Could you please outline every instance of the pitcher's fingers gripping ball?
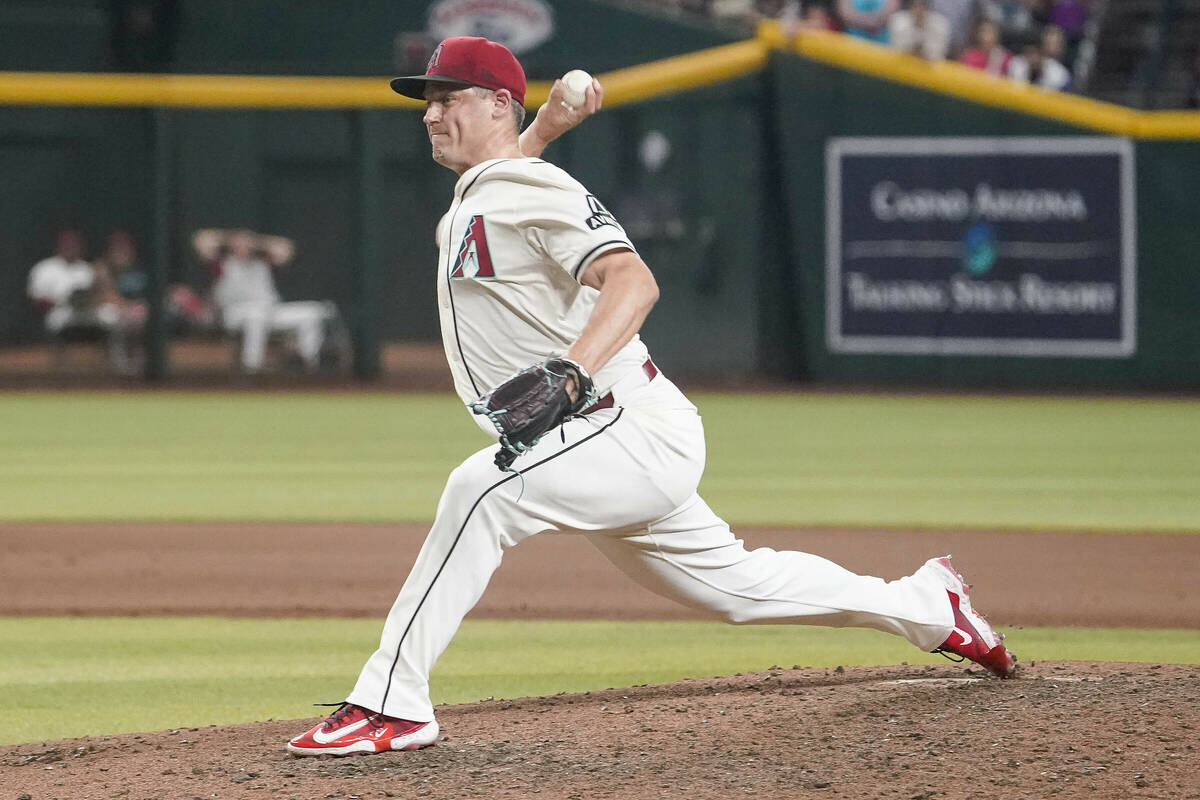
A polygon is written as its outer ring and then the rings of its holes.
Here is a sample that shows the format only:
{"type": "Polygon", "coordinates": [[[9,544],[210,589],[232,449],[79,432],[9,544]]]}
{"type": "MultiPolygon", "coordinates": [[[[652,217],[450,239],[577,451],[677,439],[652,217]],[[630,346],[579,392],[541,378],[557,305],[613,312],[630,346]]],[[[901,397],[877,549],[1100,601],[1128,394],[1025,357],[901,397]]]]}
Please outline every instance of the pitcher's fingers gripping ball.
{"type": "Polygon", "coordinates": [[[584,119],[600,110],[603,106],[604,90],[600,82],[581,70],[574,70],[554,82],[547,101],[539,109],[537,114],[538,124],[543,125],[550,136],[560,135],[576,125],[584,119]]]}
{"type": "Polygon", "coordinates": [[[591,377],[581,365],[566,358],[552,358],[539,365],[534,365],[522,370],[469,406],[474,414],[487,416],[500,435],[500,448],[494,461],[501,471],[509,471],[514,460],[534,447],[545,433],[592,405],[597,398],[591,377]]]}
{"type": "Polygon", "coordinates": [[[587,90],[592,87],[595,82],[591,75],[582,70],[576,69],[568,72],[562,77],[561,81],[563,88],[563,102],[574,109],[585,105],[587,101],[587,90]]]}

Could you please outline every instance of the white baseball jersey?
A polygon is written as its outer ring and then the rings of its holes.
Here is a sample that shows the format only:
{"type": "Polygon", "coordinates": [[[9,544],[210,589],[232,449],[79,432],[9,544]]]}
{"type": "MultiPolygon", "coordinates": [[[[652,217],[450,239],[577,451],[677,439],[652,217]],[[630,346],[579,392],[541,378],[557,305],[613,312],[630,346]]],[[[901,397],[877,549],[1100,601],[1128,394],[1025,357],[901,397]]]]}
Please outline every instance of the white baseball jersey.
{"type": "MultiPolygon", "coordinates": [[[[946,639],[955,624],[945,588],[928,563],[911,576],[890,582],[854,574],[818,556],[760,548],[749,552],[696,492],[706,460],[703,427],[696,409],[665,375],[647,367],[647,350],[636,336],[595,375],[598,392],[611,393],[612,403],[566,422],[514,462],[519,473],[498,471],[494,444],[470,456],[448,477],[431,531],[387,618],[377,651],[366,662],[348,702],[385,715],[421,722],[434,721],[428,676],[465,615],[483,593],[505,550],[538,533],[581,534],[619,568],[645,587],[733,622],[779,622],[868,627],[895,633],[928,651],[946,639]]],[[[438,286],[442,331],[458,394],[467,403],[543,356],[566,351],[586,325],[599,293],[578,283],[580,275],[599,254],[631,246],[622,228],[592,195],[560,169],[539,159],[498,159],[481,163],[460,176],[452,205],[436,231],[440,250],[438,286]]]]}
{"type": "MultiPolygon", "coordinates": [[[[635,250],[622,227],[586,188],[558,167],[537,158],[487,160],[463,173],[456,186],[453,202],[436,229],[439,252],[438,298],[442,338],[458,395],[468,404],[519,371],[546,356],[563,354],[580,335],[593,310],[600,292],[578,281],[595,257],[617,249],[635,250]]],[[[593,376],[598,394],[603,395],[620,376],[645,364],[649,354],[637,335],[593,376]]],[[[482,419],[481,427],[495,435],[491,424],[482,419]]]]}
{"type": "Polygon", "coordinates": [[[37,263],[32,269],[28,277],[27,292],[32,299],[56,306],[66,304],[73,292],[91,288],[95,274],[92,265],[82,259],[70,262],[58,255],[47,258],[37,263]]]}
{"type": "Polygon", "coordinates": [[[218,306],[225,309],[244,303],[263,304],[274,304],[280,302],[280,296],[275,286],[270,265],[260,258],[243,259],[230,256],[220,261],[220,274],[213,287],[213,297],[218,306]]]}

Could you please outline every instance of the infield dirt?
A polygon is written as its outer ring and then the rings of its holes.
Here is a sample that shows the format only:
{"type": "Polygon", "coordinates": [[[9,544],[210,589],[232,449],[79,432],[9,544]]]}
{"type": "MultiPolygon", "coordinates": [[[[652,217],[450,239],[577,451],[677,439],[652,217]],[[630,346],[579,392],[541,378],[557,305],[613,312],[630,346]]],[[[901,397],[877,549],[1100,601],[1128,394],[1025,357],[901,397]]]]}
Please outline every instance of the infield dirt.
{"type": "MultiPolygon", "coordinates": [[[[282,744],[314,721],[302,720],[48,742],[0,748],[0,800],[190,798],[636,798],[1007,798],[1200,798],[1200,710],[1194,700],[1200,666],[1049,662],[1023,665],[1017,680],[1001,681],[958,666],[825,669],[774,668],[770,672],[599,692],[438,708],[444,739],[425,751],[343,759],[298,759],[287,756],[282,744]]],[[[412,526],[5,525],[6,556],[0,563],[0,606],[11,614],[92,614],[384,615],[424,533],[412,526]],[[349,603],[312,609],[297,601],[303,587],[333,567],[362,581],[349,603]]],[[[1200,595],[1193,590],[1200,536],[954,532],[742,531],[748,545],[801,549],[829,556],[855,570],[898,578],[930,555],[953,551],[983,609],[999,624],[1200,627],[1200,595]]],[[[638,588],[577,538],[548,535],[512,550],[475,615],[497,617],[682,618],[691,614],[638,588]]]]}
{"type": "MultiPolygon", "coordinates": [[[[0,607],[6,615],[126,615],[351,616],[385,617],[428,529],[421,525],[113,524],[48,524],[0,525],[5,551],[0,563],[0,607]],[[329,572],[354,576],[354,592],[322,593],[319,606],[310,601],[312,584],[329,572]]],[[[892,579],[909,573],[931,556],[951,553],[972,586],[972,595],[995,624],[1098,627],[1200,628],[1200,592],[1195,591],[1196,565],[1200,563],[1200,536],[1184,534],[1135,534],[957,531],[739,529],[748,549],[762,546],[821,554],[857,572],[892,579]]],[[[643,589],[616,569],[580,536],[538,535],[509,551],[472,617],[518,618],[699,619],[700,615],[643,589]]]]}

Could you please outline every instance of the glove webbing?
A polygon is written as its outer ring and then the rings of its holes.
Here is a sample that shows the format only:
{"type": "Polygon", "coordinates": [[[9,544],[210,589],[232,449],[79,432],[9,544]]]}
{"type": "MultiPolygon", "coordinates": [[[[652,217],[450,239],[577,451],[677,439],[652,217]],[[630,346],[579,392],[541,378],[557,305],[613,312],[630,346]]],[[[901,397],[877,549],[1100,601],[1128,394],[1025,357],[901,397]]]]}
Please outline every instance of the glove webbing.
{"type": "MultiPolygon", "coordinates": [[[[572,419],[582,417],[585,410],[598,402],[599,396],[590,375],[582,365],[575,361],[561,357],[547,358],[541,368],[548,374],[545,379],[548,385],[553,385],[550,376],[565,379],[571,377],[575,378],[576,399],[571,403],[567,413],[558,423],[560,435],[565,444],[564,423],[572,419]],[[567,370],[557,372],[549,366],[553,362],[559,362],[567,366],[567,370]]],[[[517,499],[523,495],[524,481],[522,471],[514,469],[512,465],[516,458],[532,450],[540,442],[541,436],[531,442],[515,441],[510,439],[500,421],[503,415],[509,413],[509,408],[491,409],[482,398],[467,405],[473,412],[487,417],[498,431],[501,446],[494,459],[496,466],[503,472],[512,472],[521,479],[521,489],[517,499]]]]}

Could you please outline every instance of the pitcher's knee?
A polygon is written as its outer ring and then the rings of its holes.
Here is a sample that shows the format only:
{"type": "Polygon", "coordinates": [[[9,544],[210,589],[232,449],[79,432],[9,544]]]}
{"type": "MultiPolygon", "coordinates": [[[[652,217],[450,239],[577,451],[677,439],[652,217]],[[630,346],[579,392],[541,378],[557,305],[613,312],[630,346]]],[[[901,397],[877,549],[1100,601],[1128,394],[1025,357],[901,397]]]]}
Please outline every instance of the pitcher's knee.
{"type": "Polygon", "coordinates": [[[444,490],[442,504],[452,497],[457,504],[469,506],[486,497],[490,503],[500,502],[504,503],[509,496],[516,496],[517,490],[508,491],[499,485],[509,481],[518,486],[518,477],[513,473],[505,473],[500,471],[494,462],[495,447],[473,453],[450,473],[444,490]]]}
{"type": "Polygon", "coordinates": [[[492,455],[487,452],[478,452],[469,457],[451,472],[447,480],[446,491],[453,492],[457,495],[473,495],[477,497],[481,495],[496,483],[501,481],[507,476],[499,471],[492,460],[492,455]]]}
{"type": "Polygon", "coordinates": [[[727,598],[693,597],[681,600],[696,609],[708,613],[717,621],[737,625],[745,624],[755,621],[758,617],[743,603],[729,602],[727,598]]]}
{"type": "Polygon", "coordinates": [[[724,608],[720,613],[720,619],[725,622],[730,624],[737,625],[749,624],[757,620],[758,616],[752,613],[749,609],[742,607],[731,608],[724,608]]]}

